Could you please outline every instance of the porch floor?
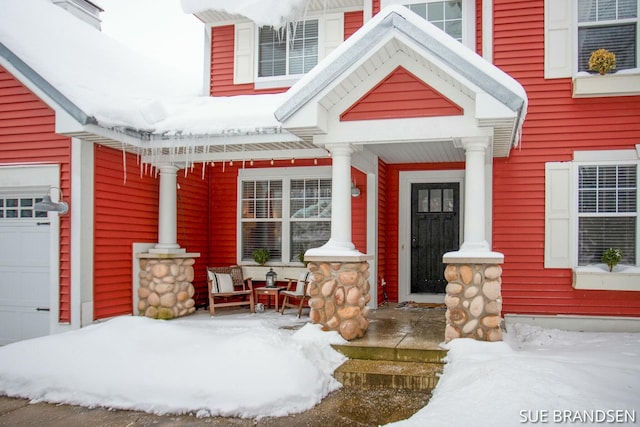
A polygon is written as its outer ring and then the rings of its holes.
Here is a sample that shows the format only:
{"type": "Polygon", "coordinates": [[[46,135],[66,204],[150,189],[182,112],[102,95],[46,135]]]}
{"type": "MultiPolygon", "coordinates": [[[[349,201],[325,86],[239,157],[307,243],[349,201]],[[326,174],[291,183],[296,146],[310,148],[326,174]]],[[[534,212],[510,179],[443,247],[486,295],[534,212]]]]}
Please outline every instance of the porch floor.
{"type": "Polygon", "coordinates": [[[369,312],[369,318],[371,322],[364,337],[350,341],[346,346],[379,347],[407,350],[442,350],[440,344],[444,342],[444,333],[446,324],[445,315],[445,309],[442,305],[428,308],[420,305],[414,306],[406,304],[389,303],[369,312]]]}

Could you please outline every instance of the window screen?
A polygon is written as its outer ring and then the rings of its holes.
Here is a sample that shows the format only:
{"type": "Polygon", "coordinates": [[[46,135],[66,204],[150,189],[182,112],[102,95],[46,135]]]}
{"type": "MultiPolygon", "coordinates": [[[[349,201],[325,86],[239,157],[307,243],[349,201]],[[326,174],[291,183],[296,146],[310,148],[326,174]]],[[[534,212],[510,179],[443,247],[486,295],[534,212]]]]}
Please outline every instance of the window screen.
{"type": "Polygon", "coordinates": [[[318,62],[319,20],[307,20],[292,24],[284,28],[277,30],[272,27],[262,27],[259,32],[259,54],[258,77],[267,77],[303,74],[311,70],[318,62]]]}
{"type": "Polygon", "coordinates": [[[578,172],[578,210],[579,214],[578,235],[578,265],[584,265],[600,263],[602,254],[606,249],[611,247],[621,249],[623,253],[622,263],[636,265],[637,219],[637,165],[605,165],[603,166],[580,166],[578,172]]]}

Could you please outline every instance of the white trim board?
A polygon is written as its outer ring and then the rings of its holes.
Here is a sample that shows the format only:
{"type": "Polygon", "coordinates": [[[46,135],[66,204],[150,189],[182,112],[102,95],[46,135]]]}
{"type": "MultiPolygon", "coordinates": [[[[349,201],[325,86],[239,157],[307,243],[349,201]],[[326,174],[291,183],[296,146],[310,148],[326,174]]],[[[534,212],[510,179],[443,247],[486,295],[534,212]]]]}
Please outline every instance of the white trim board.
{"type": "Polygon", "coordinates": [[[440,171],[405,171],[399,173],[399,222],[398,249],[398,301],[412,301],[430,303],[444,303],[444,294],[410,294],[411,260],[410,262],[411,234],[410,230],[411,224],[411,184],[420,183],[456,182],[460,184],[460,209],[459,213],[460,223],[460,231],[459,236],[461,245],[464,234],[464,186],[465,170],[444,170],[440,171]]]}

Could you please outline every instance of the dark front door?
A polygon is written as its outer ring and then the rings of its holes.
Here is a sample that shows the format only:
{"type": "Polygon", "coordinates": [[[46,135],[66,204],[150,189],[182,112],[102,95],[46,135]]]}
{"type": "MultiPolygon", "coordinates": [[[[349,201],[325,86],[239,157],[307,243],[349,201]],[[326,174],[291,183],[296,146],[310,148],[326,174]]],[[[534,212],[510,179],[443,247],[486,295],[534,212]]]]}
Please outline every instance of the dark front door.
{"type": "Polygon", "coordinates": [[[411,195],[411,210],[412,214],[411,237],[411,293],[441,293],[445,291],[446,281],[444,277],[445,266],[442,262],[442,257],[444,253],[457,250],[459,243],[459,183],[418,183],[412,184],[411,195]]]}

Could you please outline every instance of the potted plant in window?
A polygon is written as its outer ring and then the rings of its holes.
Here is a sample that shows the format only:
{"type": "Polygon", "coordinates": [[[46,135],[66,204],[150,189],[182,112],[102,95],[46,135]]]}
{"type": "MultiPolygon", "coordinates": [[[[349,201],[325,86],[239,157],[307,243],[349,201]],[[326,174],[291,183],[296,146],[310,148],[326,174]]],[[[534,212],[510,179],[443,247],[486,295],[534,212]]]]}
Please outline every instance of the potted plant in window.
{"type": "Polygon", "coordinates": [[[623,254],[621,250],[617,248],[609,248],[604,251],[601,259],[603,263],[604,263],[609,267],[609,271],[612,272],[613,268],[622,260],[623,254]]]}
{"type": "Polygon", "coordinates": [[[594,51],[591,55],[588,62],[590,72],[591,71],[597,71],[601,75],[603,75],[610,72],[616,68],[616,58],[615,54],[606,49],[601,48],[594,51]]]}
{"type": "Polygon", "coordinates": [[[264,248],[261,248],[257,249],[252,252],[252,256],[255,262],[257,262],[259,265],[264,266],[270,258],[270,253],[268,249],[264,248]]]}

